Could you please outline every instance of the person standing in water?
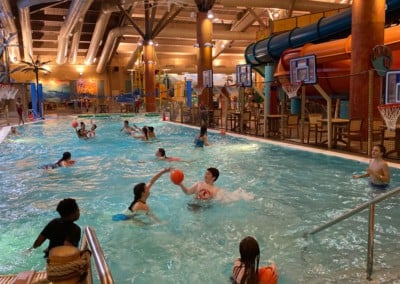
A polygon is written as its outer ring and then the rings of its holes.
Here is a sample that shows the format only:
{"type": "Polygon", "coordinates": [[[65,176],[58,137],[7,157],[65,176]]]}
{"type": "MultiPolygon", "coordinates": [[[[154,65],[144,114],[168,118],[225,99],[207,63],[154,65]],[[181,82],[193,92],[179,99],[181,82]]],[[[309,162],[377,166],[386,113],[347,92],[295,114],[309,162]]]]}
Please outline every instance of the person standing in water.
{"type": "Polygon", "coordinates": [[[24,124],[23,114],[23,110],[24,110],[22,101],[20,97],[18,97],[16,103],[16,108],[19,120],[18,123],[19,126],[21,123],[24,124]]]}
{"type": "Polygon", "coordinates": [[[355,179],[369,177],[371,186],[378,188],[385,189],[389,186],[390,180],[390,171],[389,167],[387,163],[383,158],[386,152],[386,150],[384,146],[380,144],[377,145],[373,146],[371,154],[372,158],[366,171],[366,173],[359,175],[353,175],[354,180],[355,179]]]}

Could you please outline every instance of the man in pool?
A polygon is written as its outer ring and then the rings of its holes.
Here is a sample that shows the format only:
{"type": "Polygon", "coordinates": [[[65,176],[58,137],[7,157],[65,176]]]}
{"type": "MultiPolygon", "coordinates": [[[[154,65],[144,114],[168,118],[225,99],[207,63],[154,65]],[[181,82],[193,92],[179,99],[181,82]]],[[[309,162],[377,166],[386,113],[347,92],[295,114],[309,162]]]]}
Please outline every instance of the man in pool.
{"type": "Polygon", "coordinates": [[[365,174],[358,175],[353,175],[353,178],[357,179],[360,178],[369,177],[371,186],[383,189],[387,188],[390,182],[390,172],[389,167],[387,163],[383,158],[383,157],[386,152],[386,148],[382,145],[378,144],[373,147],[371,154],[372,158],[368,167],[365,174]]]}
{"type": "Polygon", "coordinates": [[[181,188],[184,193],[188,195],[193,194],[195,194],[195,199],[200,200],[209,200],[215,198],[219,191],[219,188],[214,185],[214,182],[218,179],[219,175],[219,170],[211,167],[206,170],[204,177],[204,182],[199,181],[194,184],[189,188],[188,188],[182,183],[177,185],[181,187],[181,188]]]}
{"type": "Polygon", "coordinates": [[[80,211],[75,199],[67,198],[60,201],[56,209],[59,214],[60,214],[60,218],[56,218],[49,222],[38,236],[30,250],[34,249],[42,245],[43,242],[48,239],[49,243],[48,247],[45,251],[45,257],[48,257],[49,251],[53,248],[58,246],[69,245],[73,246],[78,247],[79,242],[81,237],[81,228],[73,222],[78,220],[80,216],[80,211]]]}

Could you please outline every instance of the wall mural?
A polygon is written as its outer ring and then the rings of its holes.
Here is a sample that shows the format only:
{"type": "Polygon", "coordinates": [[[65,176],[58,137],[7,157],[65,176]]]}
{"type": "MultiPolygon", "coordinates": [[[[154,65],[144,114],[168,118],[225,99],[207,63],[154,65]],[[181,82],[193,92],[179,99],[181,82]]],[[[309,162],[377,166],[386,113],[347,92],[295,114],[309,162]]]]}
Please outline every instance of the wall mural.
{"type": "Polygon", "coordinates": [[[70,82],[68,81],[64,81],[56,80],[57,79],[53,80],[42,81],[43,91],[43,98],[45,102],[63,103],[69,101],[71,98],[71,93],[70,82]]]}
{"type": "Polygon", "coordinates": [[[77,80],[77,92],[78,96],[83,97],[97,96],[98,94],[98,84],[97,80],[91,79],[81,79],[77,80]]]}

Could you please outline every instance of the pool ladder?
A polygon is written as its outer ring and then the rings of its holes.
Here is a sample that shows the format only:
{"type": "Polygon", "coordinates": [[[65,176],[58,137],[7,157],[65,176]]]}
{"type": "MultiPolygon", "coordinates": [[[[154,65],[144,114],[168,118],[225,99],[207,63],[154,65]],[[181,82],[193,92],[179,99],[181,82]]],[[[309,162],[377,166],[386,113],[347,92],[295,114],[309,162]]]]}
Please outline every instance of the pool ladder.
{"type": "Polygon", "coordinates": [[[367,265],[367,280],[372,280],[371,276],[373,271],[373,252],[374,242],[375,204],[385,200],[399,193],[400,193],[400,187],[397,188],[386,193],[380,195],[372,200],[360,205],[348,212],[340,216],[335,219],[315,228],[315,229],[310,232],[304,234],[305,238],[306,236],[315,234],[343,220],[344,220],[369,207],[369,219],[368,242],[367,265]]]}
{"type": "MultiPolygon", "coordinates": [[[[104,254],[98,240],[94,230],[90,227],[85,227],[83,236],[81,244],[81,250],[90,249],[96,268],[99,279],[101,284],[113,284],[114,282],[111,272],[107,263],[105,259],[104,254]]],[[[87,278],[87,283],[89,284],[93,283],[92,276],[92,269],[89,270],[90,275],[87,278]]]]}

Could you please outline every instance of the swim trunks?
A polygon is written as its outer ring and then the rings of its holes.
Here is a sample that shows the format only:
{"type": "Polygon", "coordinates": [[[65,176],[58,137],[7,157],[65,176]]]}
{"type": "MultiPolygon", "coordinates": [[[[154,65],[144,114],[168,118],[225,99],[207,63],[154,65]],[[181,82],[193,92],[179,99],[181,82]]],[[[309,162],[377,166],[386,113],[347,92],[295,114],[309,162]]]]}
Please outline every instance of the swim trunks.
{"type": "Polygon", "coordinates": [[[389,184],[377,184],[370,182],[370,186],[376,189],[387,189],[389,186],[389,184]]]}

